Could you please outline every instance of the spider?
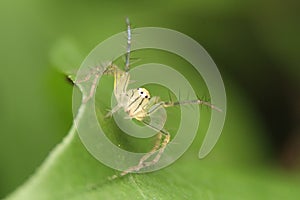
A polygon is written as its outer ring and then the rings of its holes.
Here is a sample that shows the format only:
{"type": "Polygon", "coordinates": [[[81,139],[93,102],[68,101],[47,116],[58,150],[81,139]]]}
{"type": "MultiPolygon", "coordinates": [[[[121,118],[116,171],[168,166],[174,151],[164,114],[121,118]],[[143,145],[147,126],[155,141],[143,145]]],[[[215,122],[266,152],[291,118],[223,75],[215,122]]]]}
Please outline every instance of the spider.
{"type": "MultiPolygon", "coordinates": [[[[136,172],[142,169],[156,164],[160,159],[160,158],[171,139],[170,133],[166,129],[153,126],[147,119],[155,113],[159,109],[168,107],[191,104],[205,105],[218,111],[222,111],[219,108],[207,102],[200,99],[171,102],[161,101],[159,97],[156,96],[152,97],[147,89],[144,88],[128,89],[128,85],[130,81],[130,76],[129,72],[130,66],[131,40],[132,36],[129,18],[126,18],[127,30],[127,45],[125,57],[125,66],[123,71],[116,65],[111,63],[102,73],[105,75],[114,75],[114,96],[118,104],[107,113],[106,117],[112,116],[114,113],[123,108],[128,115],[128,118],[137,120],[149,127],[157,131],[157,140],[153,148],[140,159],[138,165],[133,166],[122,172],[118,175],[115,175],[109,179],[113,179],[123,176],[129,173],[136,172]],[[156,154],[152,160],[148,161],[150,157],[155,154],[156,154]]],[[[96,87],[97,81],[100,75],[100,68],[95,68],[93,72],[85,77],[82,81],[78,81],[77,83],[88,81],[93,74],[95,76],[88,96],[82,101],[85,103],[94,95],[96,87]]]]}

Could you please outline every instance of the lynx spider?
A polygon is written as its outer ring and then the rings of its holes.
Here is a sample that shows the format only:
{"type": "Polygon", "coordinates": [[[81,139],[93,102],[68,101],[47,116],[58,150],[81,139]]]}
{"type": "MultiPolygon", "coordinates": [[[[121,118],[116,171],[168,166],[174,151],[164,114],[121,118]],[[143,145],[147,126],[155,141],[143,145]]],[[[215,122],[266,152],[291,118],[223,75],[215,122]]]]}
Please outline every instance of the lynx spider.
{"type": "MultiPolygon", "coordinates": [[[[104,71],[103,74],[108,75],[114,75],[114,95],[118,104],[107,113],[106,117],[112,116],[112,114],[123,108],[130,119],[135,119],[142,122],[142,123],[158,132],[156,142],[153,148],[140,159],[138,164],[129,168],[118,175],[114,175],[109,179],[114,179],[133,172],[137,172],[143,168],[155,165],[159,160],[165,149],[170,141],[170,133],[166,130],[164,128],[160,129],[151,125],[145,118],[150,116],[159,109],[174,106],[192,104],[204,105],[221,112],[221,109],[207,102],[200,99],[172,102],[174,101],[167,102],[161,101],[159,97],[150,97],[150,94],[148,90],[144,88],[139,88],[127,90],[128,85],[130,81],[130,76],[129,72],[130,64],[131,42],[132,36],[129,18],[126,18],[127,30],[127,45],[125,59],[125,71],[122,70],[117,66],[111,63],[104,71]],[[147,161],[150,157],[156,153],[157,153],[153,159],[149,161],[147,161]]],[[[82,80],[76,82],[76,84],[87,81],[94,75],[94,77],[89,95],[82,102],[85,103],[94,95],[97,84],[97,81],[100,76],[100,70],[96,67],[93,72],[89,74],[82,80]]]]}

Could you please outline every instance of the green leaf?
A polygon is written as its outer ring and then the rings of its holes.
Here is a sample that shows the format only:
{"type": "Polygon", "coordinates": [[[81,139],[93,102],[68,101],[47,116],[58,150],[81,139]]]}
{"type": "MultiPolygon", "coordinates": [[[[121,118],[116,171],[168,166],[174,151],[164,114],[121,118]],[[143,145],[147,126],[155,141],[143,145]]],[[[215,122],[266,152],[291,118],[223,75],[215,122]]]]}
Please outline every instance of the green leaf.
{"type": "Polygon", "coordinates": [[[256,171],[254,170],[238,170],[235,168],[229,168],[198,160],[192,156],[183,158],[179,160],[173,165],[167,168],[154,173],[139,175],[129,175],[123,178],[118,179],[108,182],[107,177],[113,175],[114,171],[104,166],[90,156],[85,150],[80,141],[74,128],[72,128],[69,134],[59,146],[58,145],[43,165],[38,171],[25,185],[20,188],[12,195],[8,199],[100,199],[209,199],[281,199],[291,197],[294,195],[299,197],[299,181],[296,185],[290,180],[281,176],[275,175],[265,170],[256,171]]]}
{"type": "Polygon", "coordinates": [[[80,64],[83,60],[85,54],[83,52],[75,40],[69,37],[64,37],[57,41],[56,42],[53,46],[49,54],[50,54],[50,60],[53,66],[57,68],[60,71],[67,75],[73,81],[75,80],[75,76],[80,65],[80,64]]]}
{"type": "MultiPolygon", "coordinates": [[[[203,134],[198,136],[188,151],[172,165],[155,172],[144,174],[131,174],[121,178],[111,180],[107,179],[118,172],[104,165],[92,157],[82,145],[74,125],[66,137],[51,153],[42,165],[32,177],[12,194],[7,199],[15,200],[72,199],[161,199],[278,199],[297,199],[300,195],[299,187],[300,183],[298,177],[289,177],[285,173],[266,167],[262,161],[266,155],[263,150],[259,135],[263,130],[258,121],[253,120],[255,115],[246,100],[242,98],[243,94],[232,86],[233,90],[228,93],[228,99],[229,111],[226,125],[222,137],[214,150],[206,159],[200,160],[197,157],[203,134]]],[[[75,44],[69,44],[60,52],[71,50],[71,52],[62,53],[62,55],[71,55],[70,58],[78,58],[75,44]]],[[[122,135],[120,131],[114,127],[113,123],[104,122],[111,134],[122,135]]],[[[67,66],[65,62],[57,56],[52,56],[58,66],[67,66]]],[[[122,137],[116,137],[111,140],[123,140],[123,145],[131,145],[122,137]]],[[[71,68],[61,68],[68,75],[74,75],[71,68]]],[[[208,119],[202,117],[204,121],[208,119]]]]}

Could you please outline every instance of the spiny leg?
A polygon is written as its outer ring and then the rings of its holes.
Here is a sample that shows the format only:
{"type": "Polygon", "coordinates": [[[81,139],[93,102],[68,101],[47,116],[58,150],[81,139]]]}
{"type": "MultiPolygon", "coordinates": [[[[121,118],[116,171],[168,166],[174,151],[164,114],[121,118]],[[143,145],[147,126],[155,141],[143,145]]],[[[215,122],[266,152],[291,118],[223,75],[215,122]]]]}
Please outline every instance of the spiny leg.
{"type": "Polygon", "coordinates": [[[145,164],[145,160],[146,160],[151,156],[158,150],[161,145],[161,140],[162,134],[160,133],[158,133],[157,139],[155,144],[153,148],[152,147],[151,151],[144,155],[140,160],[138,165],[134,166],[131,167],[121,173],[120,172],[120,176],[124,176],[128,174],[129,173],[135,172],[140,170],[141,169],[145,167],[144,162],[145,164]]]}
{"type": "Polygon", "coordinates": [[[162,133],[159,132],[156,137],[155,145],[153,147],[150,151],[151,152],[149,152],[140,159],[139,164],[140,165],[152,155],[159,149],[161,145],[162,133]]]}
{"type": "Polygon", "coordinates": [[[166,102],[164,105],[164,107],[168,107],[180,105],[185,105],[192,104],[205,105],[211,108],[212,109],[216,110],[220,112],[222,112],[222,110],[214,105],[208,102],[204,101],[200,99],[195,99],[197,100],[189,100],[174,102],[166,102]]]}
{"type": "Polygon", "coordinates": [[[143,169],[143,164],[145,160],[147,160],[150,156],[154,154],[160,146],[161,144],[161,140],[162,134],[160,133],[157,134],[157,139],[154,146],[150,152],[149,152],[141,158],[138,165],[131,167],[124,171],[118,175],[114,175],[108,179],[112,180],[117,178],[120,177],[127,175],[127,174],[132,172],[139,171],[142,167],[143,169]]]}
{"type": "Polygon", "coordinates": [[[166,102],[162,101],[156,104],[150,108],[147,114],[149,115],[156,111],[157,110],[163,107],[171,107],[181,105],[187,105],[192,104],[201,105],[205,105],[217,111],[222,112],[222,110],[214,105],[208,102],[204,101],[200,99],[195,99],[197,100],[189,100],[173,102],[166,102]]]}
{"type": "Polygon", "coordinates": [[[76,80],[75,83],[78,84],[85,82],[89,80],[93,74],[94,73],[88,73],[84,78],[80,80],[76,80]]]}
{"type": "Polygon", "coordinates": [[[151,150],[151,151],[144,155],[140,160],[138,165],[131,167],[120,174],[120,176],[123,176],[127,174],[132,172],[139,171],[140,169],[154,165],[158,162],[165,149],[170,141],[170,134],[166,130],[158,128],[154,126],[150,123],[144,118],[141,122],[145,124],[147,126],[156,131],[158,131],[157,138],[156,142],[154,146],[151,150]],[[156,153],[157,153],[153,160],[148,162],[144,162],[148,159],[156,153]],[[162,136],[164,136],[164,138],[163,142],[161,142],[162,136]]]}
{"type": "MultiPolygon", "coordinates": [[[[167,131],[163,130],[162,130],[157,134],[157,138],[154,146],[151,150],[151,151],[144,155],[140,160],[138,165],[131,167],[121,173],[120,174],[119,176],[117,175],[112,176],[110,179],[115,179],[115,178],[124,176],[130,173],[138,171],[143,168],[151,166],[157,163],[159,160],[165,149],[167,145],[170,141],[170,135],[167,131]],[[146,162],[145,161],[154,154],[156,153],[157,151],[157,154],[152,161],[146,162]],[[161,141],[163,135],[165,137],[162,143],[161,141]]],[[[152,126],[146,122],[143,123],[147,124],[145,125],[152,126]]],[[[156,128],[154,127],[150,127],[154,129],[156,128]]]]}
{"type": "Polygon", "coordinates": [[[83,103],[85,103],[94,95],[97,84],[97,82],[99,78],[100,74],[95,74],[95,76],[93,80],[89,94],[83,101],[83,103]]]}
{"type": "Polygon", "coordinates": [[[91,71],[86,75],[85,75],[83,79],[79,79],[75,81],[75,84],[79,84],[85,82],[87,82],[92,76],[93,75],[101,73],[102,69],[101,71],[102,66],[97,66],[93,68],[91,68],[91,71]]]}
{"type": "Polygon", "coordinates": [[[126,55],[125,60],[126,58],[125,66],[125,70],[126,72],[129,71],[130,61],[131,44],[131,27],[129,18],[127,16],[126,20],[127,28],[127,44],[126,55]]]}
{"type": "Polygon", "coordinates": [[[107,111],[109,112],[105,115],[105,118],[111,117],[111,116],[121,108],[121,107],[119,104],[117,105],[112,109],[107,111]]]}
{"type": "Polygon", "coordinates": [[[83,79],[76,80],[75,83],[76,84],[78,84],[86,82],[90,80],[93,75],[94,75],[94,77],[91,88],[90,89],[89,94],[83,101],[83,103],[86,103],[93,95],[94,94],[97,83],[98,80],[100,75],[102,72],[101,68],[103,67],[99,66],[94,68],[93,68],[91,72],[86,75],[85,75],[83,79]]]}
{"type": "Polygon", "coordinates": [[[160,130],[152,125],[148,122],[144,120],[142,122],[147,126],[155,130],[156,131],[158,131],[156,142],[154,146],[150,152],[149,152],[140,159],[139,165],[142,165],[144,162],[145,161],[151,156],[162,146],[161,141],[163,135],[169,135],[169,133],[164,130],[160,130]]]}
{"type": "Polygon", "coordinates": [[[117,70],[115,65],[112,64],[112,62],[110,62],[106,69],[103,72],[102,67],[103,66],[97,67],[96,67],[81,80],[76,81],[76,84],[79,84],[88,81],[94,74],[94,80],[93,78],[92,84],[90,89],[89,94],[83,101],[83,103],[86,103],[95,93],[97,85],[97,82],[100,76],[100,75],[109,74],[114,74],[116,70],[117,70]]]}
{"type": "Polygon", "coordinates": [[[168,134],[166,135],[160,132],[159,134],[161,139],[162,134],[165,138],[161,145],[161,140],[159,140],[159,145],[155,145],[153,149],[148,153],[141,158],[139,164],[135,166],[131,167],[120,174],[120,176],[123,176],[129,173],[136,172],[142,169],[143,168],[148,167],[154,165],[158,162],[166,147],[170,140],[170,134],[168,134]],[[156,152],[157,152],[157,154],[153,160],[148,162],[145,162],[146,160],[156,152]],[[157,149],[159,148],[159,150],[157,149]],[[158,150],[158,153],[157,151],[158,150]]]}
{"type": "Polygon", "coordinates": [[[146,167],[151,166],[157,163],[160,159],[160,158],[164,151],[170,141],[170,135],[169,132],[166,136],[164,133],[165,138],[162,144],[161,143],[161,147],[158,152],[154,159],[152,161],[146,162],[143,163],[143,167],[146,167]]]}

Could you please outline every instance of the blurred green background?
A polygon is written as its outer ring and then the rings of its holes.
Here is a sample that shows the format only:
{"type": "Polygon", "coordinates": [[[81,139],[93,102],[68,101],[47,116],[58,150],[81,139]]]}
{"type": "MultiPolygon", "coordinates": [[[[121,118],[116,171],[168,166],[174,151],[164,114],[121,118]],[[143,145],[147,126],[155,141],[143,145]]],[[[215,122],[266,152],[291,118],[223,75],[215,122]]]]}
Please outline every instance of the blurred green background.
{"type": "MultiPolygon", "coordinates": [[[[57,42],[64,38],[69,38],[79,44],[83,56],[87,55],[92,48],[105,39],[114,34],[125,30],[124,19],[129,16],[134,27],[158,26],[177,30],[197,40],[209,53],[216,63],[224,79],[228,95],[229,108],[239,114],[227,119],[226,128],[237,133],[230,143],[220,141],[220,145],[230,148],[231,143],[239,143],[238,133],[246,131],[247,127],[239,126],[240,115],[249,117],[251,126],[259,131],[249,136],[249,146],[254,145],[259,146],[259,153],[262,157],[261,164],[274,166],[293,174],[299,174],[300,164],[300,49],[299,2],[295,1],[266,0],[262,1],[255,0],[247,1],[230,0],[226,1],[215,0],[205,1],[122,1],[71,1],[5,0],[0,0],[0,21],[1,29],[0,62],[1,70],[0,87],[1,91],[0,106],[0,161],[0,198],[11,192],[28,178],[42,162],[54,146],[59,143],[67,133],[72,123],[71,101],[72,93],[72,86],[61,72],[55,69],[50,53],[57,42]]],[[[84,58],[79,56],[77,65],[84,58]]]]}

